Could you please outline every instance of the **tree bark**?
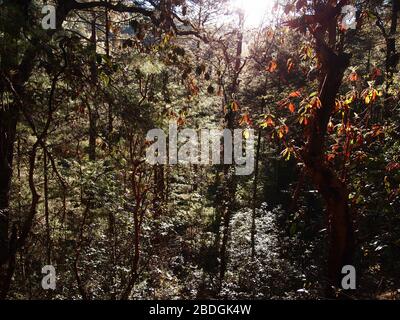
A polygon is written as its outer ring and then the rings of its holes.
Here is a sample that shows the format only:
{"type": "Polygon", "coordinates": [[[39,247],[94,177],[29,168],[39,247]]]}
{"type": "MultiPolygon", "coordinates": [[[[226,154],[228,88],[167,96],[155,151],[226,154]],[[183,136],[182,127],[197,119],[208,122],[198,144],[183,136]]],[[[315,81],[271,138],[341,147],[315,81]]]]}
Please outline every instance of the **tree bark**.
{"type": "MultiPolygon", "coordinates": [[[[224,175],[226,191],[224,198],[225,202],[223,212],[223,226],[222,243],[220,249],[220,263],[219,286],[218,291],[221,291],[228,263],[227,251],[230,232],[230,228],[229,226],[234,209],[237,185],[234,165],[230,164],[231,165],[224,165],[224,175]]],[[[239,87],[239,78],[242,68],[241,62],[242,58],[243,38],[243,26],[244,16],[239,12],[238,38],[237,39],[235,56],[234,60],[233,79],[229,90],[232,97],[233,97],[237,94],[239,87]]],[[[236,112],[230,108],[226,116],[226,126],[233,134],[234,126],[235,126],[236,112]]],[[[225,93],[225,103],[228,103],[227,99],[225,93]]]]}
{"type": "MultiPolygon", "coordinates": [[[[97,111],[94,107],[89,105],[89,153],[88,151],[90,161],[96,161],[96,149],[97,127],[97,111]]],[[[97,44],[96,35],[96,19],[94,15],[91,25],[91,36],[92,56],[90,66],[92,91],[96,89],[97,79],[97,72],[96,49],[97,44]]],[[[95,99],[96,94],[92,95],[95,99]]]]}
{"type": "Polygon", "coordinates": [[[259,172],[259,163],[261,144],[261,130],[258,130],[257,145],[256,153],[255,166],[255,173],[253,185],[252,206],[251,227],[251,258],[253,261],[256,255],[255,243],[256,229],[256,218],[257,196],[257,191],[259,172]]]}
{"type": "Polygon", "coordinates": [[[9,269],[13,262],[12,263],[11,251],[12,251],[9,232],[10,218],[10,207],[9,209],[12,172],[13,155],[15,136],[16,138],[16,127],[18,119],[18,107],[14,105],[0,107],[0,299],[4,299],[7,293],[9,285],[7,280],[9,269]]]}
{"type": "Polygon", "coordinates": [[[322,64],[322,74],[320,82],[320,94],[321,108],[316,110],[314,119],[310,126],[310,133],[303,154],[303,158],[307,169],[313,181],[326,203],[327,213],[329,220],[329,242],[327,275],[328,285],[326,289],[328,297],[334,297],[336,292],[332,287],[339,288],[342,276],[341,271],[344,265],[353,264],[354,246],[354,237],[352,219],[349,207],[347,186],[325,160],[325,138],[329,119],[334,109],[336,97],[343,78],[343,74],[349,63],[349,56],[343,53],[337,54],[323,42],[317,39],[317,53],[322,64]]]}
{"type": "Polygon", "coordinates": [[[46,256],[47,264],[50,265],[51,263],[51,253],[52,249],[51,242],[51,233],[49,215],[49,200],[48,179],[48,164],[47,153],[45,149],[43,147],[43,168],[44,184],[43,188],[44,198],[44,210],[46,229],[46,256]]]}
{"type": "Polygon", "coordinates": [[[387,79],[386,90],[389,89],[393,82],[393,76],[396,70],[397,65],[399,60],[399,56],[396,52],[396,32],[397,28],[398,12],[400,8],[399,0],[392,0],[391,15],[391,23],[389,32],[386,38],[386,69],[387,79]]]}

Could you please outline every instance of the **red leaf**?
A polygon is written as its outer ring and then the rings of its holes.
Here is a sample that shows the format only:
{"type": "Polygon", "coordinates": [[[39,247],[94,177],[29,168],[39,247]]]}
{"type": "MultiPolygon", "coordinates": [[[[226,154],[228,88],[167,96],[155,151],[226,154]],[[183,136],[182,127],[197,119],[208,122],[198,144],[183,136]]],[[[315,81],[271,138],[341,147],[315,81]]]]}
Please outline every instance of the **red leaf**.
{"type": "Polygon", "coordinates": [[[298,0],[296,3],[296,10],[298,11],[302,8],[307,4],[307,0],[298,0]]]}
{"type": "Polygon", "coordinates": [[[386,167],[386,171],[391,172],[389,171],[399,170],[400,168],[400,163],[394,162],[390,162],[386,167]]]}
{"type": "Polygon", "coordinates": [[[252,123],[252,122],[248,114],[249,113],[244,113],[239,122],[240,125],[244,124],[251,125],[252,123]]]}
{"type": "Polygon", "coordinates": [[[287,61],[287,70],[290,74],[290,72],[294,66],[294,64],[291,58],[290,57],[287,61]]]}
{"type": "Polygon", "coordinates": [[[277,64],[275,60],[271,60],[266,68],[267,71],[272,73],[273,72],[277,69],[277,64]]]}
{"type": "Polygon", "coordinates": [[[357,81],[358,80],[358,76],[356,72],[353,71],[349,76],[349,80],[353,82],[353,81],[357,81]]]}
{"type": "Polygon", "coordinates": [[[298,97],[302,96],[301,95],[300,91],[293,91],[295,92],[291,92],[289,95],[290,98],[298,97]]]}

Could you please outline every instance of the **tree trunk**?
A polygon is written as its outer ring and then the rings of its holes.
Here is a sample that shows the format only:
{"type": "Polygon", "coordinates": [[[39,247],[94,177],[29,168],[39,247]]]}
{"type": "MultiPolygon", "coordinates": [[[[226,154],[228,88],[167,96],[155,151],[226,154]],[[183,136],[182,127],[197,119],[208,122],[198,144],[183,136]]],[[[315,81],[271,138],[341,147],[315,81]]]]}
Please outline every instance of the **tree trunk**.
{"type": "MultiPolygon", "coordinates": [[[[227,268],[228,259],[227,252],[230,230],[229,224],[234,210],[237,184],[234,165],[230,164],[231,165],[224,165],[224,174],[226,193],[224,196],[225,204],[224,202],[223,221],[223,229],[222,242],[220,250],[220,263],[219,286],[218,291],[221,291],[223,282],[227,268]]],[[[243,42],[243,25],[244,17],[241,12],[239,15],[238,37],[236,47],[236,54],[234,60],[234,71],[232,83],[229,89],[230,96],[234,97],[237,93],[239,88],[239,78],[241,70],[241,65],[243,42]]],[[[226,127],[231,130],[232,134],[235,126],[236,112],[230,108],[226,116],[226,127]]],[[[225,93],[225,103],[228,103],[227,99],[225,93]]]]}
{"type": "Polygon", "coordinates": [[[47,154],[45,149],[43,149],[43,168],[44,184],[43,188],[44,198],[44,210],[46,229],[46,256],[47,264],[50,265],[51,263],[51,233],[49,215],[49,200],[48,179],[48,165],[47,154]]]}
{"type": "Polygon", "coordinates": [[[154,186],[154,195],[153,206],[154,218],[157,219],[163,214],[163,209],[165,202],[165,177],[164,166],[159,164],[158,164],[153,167],[154,171],[154,178],[153,182],[154,186]]]}
{"type": "Polygon", "coordinates": [[[91,161],[95,161],[96,159],[96,150],[97,124],[97,120],[96,111],[91,107],[89,107],[89,149],[88,153],[90,162],[91,161]]]}
{"type": "MultiPolygon", "coordinates": [[[[97,111],[94,106],[89,106],[89,153],[88,151],[90,161],[96,161],[96,149],[97,127],[97,111]]],[[[91,39],[92,53],[93,55],[90,66],[91,74],[91,80],[92,90],[95,90],[97,81],[97,72],[96,49],[96,21],[95,16],[92,21],[91,28],[91,39]]],[[[95,93],[94,96],[95,98],[95,93]]]]}
{"type": "Polygon", "coordinates": [[[313,181],[326,203],[327,212],[329,220],[329,240],[327,278],[328,276],[327,296],[332,297],[336,296],[332,286],[338,288],[340,285],[340,280],[342,276],[341,272],[343,265],[353,264],[354,242],[353,225],[348,203],[348,195],[347,186],[325,160],[325,137],[327,130],[327,125],[335,105],[335,99],[338,93],[343,77],[344,72],[349,63],[349,56],[343,53],[337,54],[323,42],[317,40],[317,53],[322,64],[322,75],[320,81],[319,96],[321,103],[321,108],[316,110],[314,119],[310,126],[310,131],[306,145],[304,149],[303,156],[306,167],[313,181]]]}
{"type": "Polygon", "coordinates": [[[343,275],[340,273],[344,265],[353,265],[354,247],[354,237],[352,217],[348,203],[348,192],[345,183],[341,181],[333,170],[324,163],[318,165],[312,165],[308,164],[308,168],[311,174],[312,180],[316,185],[326,204],[328,219],[328,227],[329,241],[327,275],[327,282],[326,293],[328,297],[335,297],[336,292],[334,288],[340,288],[343,275]]]}
{"type": "Polygon", "coordinates": [[[389,33],[385,35],[386,47],[385,72],[386,83],[385,87],[384,102],[384,107],[381,111],[382,119],[385,115],[390,117],[390,113],[387,107],[390,105],[390,95],[389,91],[393,84],[393,77],[396,71],[397,65],[399,61],[399,53],[396,52],[396,36],[397,26],[398,12],[400,8],[399,0],[392,0],[391,15],[391,21],[389,33]]]}
{"type": "Polygon", "coordinates": [[[261,144],[261,130],[258,130],[257,145],[256,153],[255,166],[255,173],[253,185],[252,206],[251,227],[251,258],[253,261],[256,255],[255,245],[256,227],[256,218],[257,196],[257,190],[259,171],[259,163],[261,144]]]}
{"type": "Polygon", "coordinates": [[[391,19],[391,23],[389,32],[386,38],[386,60],[385,62],[387,82],[386,85],[386,90],[389,89],[393,82],[393,76],[396,70],[397,65],[399,60],[399,56],[396,52],[396,34],[397,26],[398,12],[400,8],[399,0],[392,0],[391,19]]]}
{"type": "Polygon", "coordinates": [[[14,143],[16,136],[16,126],[18,118],[18,107],[15,105],[0,107],[0,299],[4,299],[7,293],[9,285],[7,280],[8,276],[8,270],[12,263],[11,250],[9,234],[10,214],[9,209],[10,194],[12,174],[13,154],[14,143]]]}

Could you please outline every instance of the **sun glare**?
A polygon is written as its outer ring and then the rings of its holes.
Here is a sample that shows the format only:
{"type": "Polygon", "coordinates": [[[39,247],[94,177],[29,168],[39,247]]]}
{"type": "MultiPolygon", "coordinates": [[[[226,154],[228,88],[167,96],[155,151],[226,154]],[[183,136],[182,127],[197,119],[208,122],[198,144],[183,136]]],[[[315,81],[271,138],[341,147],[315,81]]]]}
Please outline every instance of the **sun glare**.
{"type": "Polygon", "coordinates": [[[232,0],[233,8],[237,8],[243,10],[245,15],[245,25],[248,27],[256,27],[260,25],[263,21],[272,17],[272,9],[276,1],[277,0],[232,0]]]}

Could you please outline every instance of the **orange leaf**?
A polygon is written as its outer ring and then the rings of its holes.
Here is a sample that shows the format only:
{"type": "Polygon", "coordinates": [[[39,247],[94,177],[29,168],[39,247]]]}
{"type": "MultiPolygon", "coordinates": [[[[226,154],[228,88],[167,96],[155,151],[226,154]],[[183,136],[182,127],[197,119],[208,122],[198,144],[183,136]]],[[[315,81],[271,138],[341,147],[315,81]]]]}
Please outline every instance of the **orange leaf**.
{"type": "Polygon", "coordinates": [[[261,123],[261,127],[266,128],[270,126],[273,127],[275,126],[275,123],[272,117],[272,116],[268,115],[270,116],[267,116],[263,122],[261,123]]]}
{"type": "Polygon", "coordinates": [[[349,76],[349,80],[352,81],[356,81],[358,80],[358,76],[356,72],[354,70],[349,76]]]}
{"type": "Polygon", "coordinates": [[[332,121],[329,121],[328,125],[327,126],[328,133],[332,133],[334,129],[334,123],[333,125],[332,121]]]}
{"type": "Polygon", "coordinates": [[[185,121],[184,118],[180,116],[177,120],[177,125],[180,126],[184,125],[185,121]]]}
{"type": "Polygon", "coordinates": [[[326,154],[328,155],[326,156],[328,161],[330,161],[334,160],[335,156],[335,154],[333,153],[328,153],[330,154],[326,154]]]}
{"type": "Polygon", "coordinates": [[[251,125],[252,123],[252,122],[248,114],[249,113],[244,113],[239,122],[240,125],[245,124],[251,125]]]}
{"type": "Polygon", "coordinates": [[[290,74],[291,69],[292,70],[294,66],[294,64],[291,58],[290,57],[287,61],[287,70],[290,74]]]}
{"type": "Polygon", "coordinates": [[[289,103],[288,108],[292,114],[293,113],[295,112],[295,105],[293,103],[289,103]]]}
{"type": "Polygon", "coordinates": [[[372,79],[376,79],[378,77],[382,75],[382,71],[378,68],[377,67],[373,69],[372,75],[372,79]]]}
{"type": "Polygon", "coordinates": [[[237,111],[239,110],[239,106],[237,102],[235,101],[233,101],[231,107],[232,107],[232,111],[236,112],[237,111]]]}
{"type": "Polygon", "coordinates": [[[271,60],[266,68],[267,71],[272,73],[273,72],[277,69],[277,64],[275,60],[271,60]]]}
{"type": "Polygon", "coordinates": [[[321,106],[321,102],[319,98],[318,97],[314,97],[311,99],[311,103],[312,107],[317,108],[315,109],[319,109],[321,106]]]}
{"type": "Polygon", "coordinates": [[[302,96],[301,95],[300,91],[293,91],[295,92],[291,92],[289,95],[290,98],[298,97],[302,96]]]}
{"type": "Polygon", "coordinates": [[[287,125],[283,125],[279,127],[278,132],[278,136],[281,140],[283,137],[283,136],[289,132],[289,129],[287,125]]]}
{"type": "Polygon", "coordinates": [[[190,90],[192,95],[196,96],[198,95],[200,90],[198,86],[196,84],[194,79],[190,79],[189,84],[189,90],[190,90]]]}

